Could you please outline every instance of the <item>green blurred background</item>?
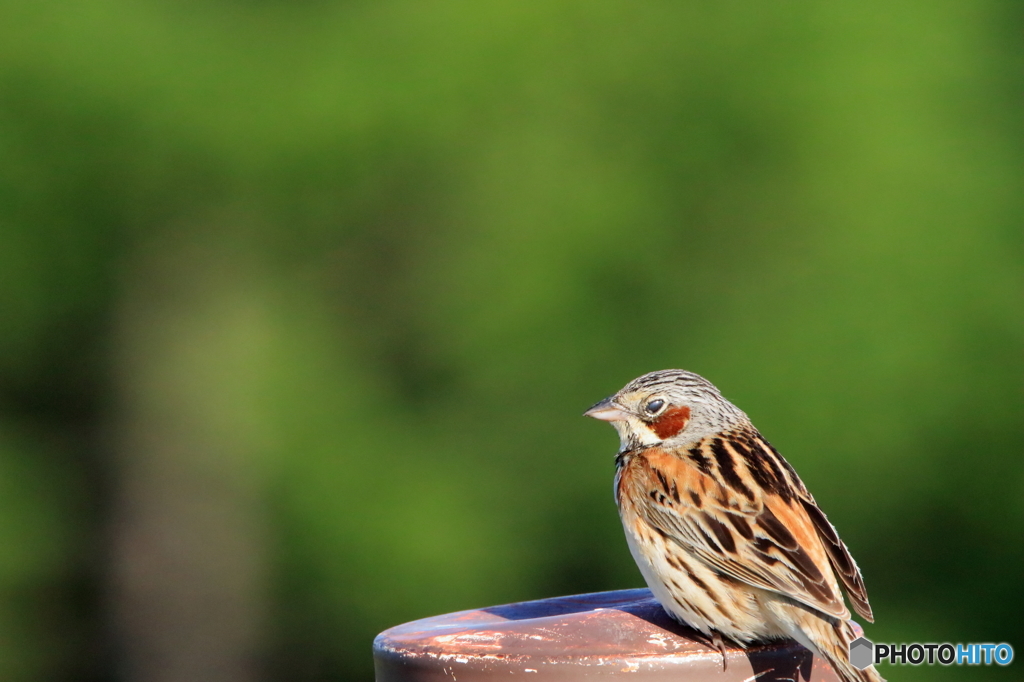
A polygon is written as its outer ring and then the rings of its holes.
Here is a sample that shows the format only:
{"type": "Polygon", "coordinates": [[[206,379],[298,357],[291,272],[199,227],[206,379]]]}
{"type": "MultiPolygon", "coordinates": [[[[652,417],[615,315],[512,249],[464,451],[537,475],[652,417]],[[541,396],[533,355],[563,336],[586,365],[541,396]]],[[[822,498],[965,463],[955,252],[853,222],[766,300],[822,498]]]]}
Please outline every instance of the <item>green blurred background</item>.
{"type": "MultiPolygon", "coordinates": [[[[0,678],[7,680],[305,681],[370,680],[372,636],[389,625],[442,612],[575,592],[640,586],[611,502],[614,432],[579,416],[585,408],[645,371],[676,366],[703,373],[739,405],[798,469],[861,563],[878,619],[866,634],[877,641],[1009,641],[1024,656],[1024,229],[1024,10],[1015,1],[811,3],[162,0],[0,2],[0,678]]],[[[886,669],[890,679],[1021,679],[1021,660],[1008,668],[886,669]]]]}

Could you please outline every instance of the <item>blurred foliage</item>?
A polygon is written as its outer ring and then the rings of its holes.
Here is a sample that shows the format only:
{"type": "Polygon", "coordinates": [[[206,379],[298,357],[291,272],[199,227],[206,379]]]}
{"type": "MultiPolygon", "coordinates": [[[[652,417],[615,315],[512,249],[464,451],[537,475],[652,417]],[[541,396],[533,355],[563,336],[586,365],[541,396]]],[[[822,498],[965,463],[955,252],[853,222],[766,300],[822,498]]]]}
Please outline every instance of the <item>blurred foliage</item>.
{"type": "MultiPolygon", "coordinates": [[[[670,366],[699,371],[722,388],[793,463],[848,542],[864,571],[879,622],[867,634],[878,641],[1009,641],[1023,652],[1024,494],[1024,275],[1021,11],[1012,2],[821,3],[359,2],[38,0],[0,3],[0,618],[0,674],[5,679],[117,679],[117,646],[110,643],[107,552],[124,451],[117,446],[134,385],[188,412],[187,425],[229,443],[232,455],[208,464],[252,483],[266,541],[266,668],[271,679],[369,680],[371,638],[391,624],[446,611],[566,593],[641,585],[620,533],[610,494],[615,435],[579,413],[639,373],[670,366]]],[[[905,669],[888,671],[898,679],[1009,679],[1013,669],[905,669]]]]}

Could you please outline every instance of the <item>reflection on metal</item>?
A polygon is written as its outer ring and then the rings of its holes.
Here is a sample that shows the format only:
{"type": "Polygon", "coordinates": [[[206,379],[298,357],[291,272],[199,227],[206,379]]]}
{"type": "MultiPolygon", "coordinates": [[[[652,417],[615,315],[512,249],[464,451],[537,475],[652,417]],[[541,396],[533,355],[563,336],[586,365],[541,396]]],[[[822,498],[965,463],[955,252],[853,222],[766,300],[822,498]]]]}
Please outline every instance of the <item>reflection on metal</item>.
{"type": "Polygon", "coordinates": [[[376,682],[473,682],[528,675],[531,682],[617,676],[637,680],[676,682],[703,680],[776,682],[806,680],[833,682],[837,679],[827,664],[793,641],[785,640],[744,650],[734,647],[727,649],[728,670],[722,671],[722,655],[699,633],[670,620],[646,588],[563,597],[453,613],[415,621],[386,630],[374,640],[376,682]]]}

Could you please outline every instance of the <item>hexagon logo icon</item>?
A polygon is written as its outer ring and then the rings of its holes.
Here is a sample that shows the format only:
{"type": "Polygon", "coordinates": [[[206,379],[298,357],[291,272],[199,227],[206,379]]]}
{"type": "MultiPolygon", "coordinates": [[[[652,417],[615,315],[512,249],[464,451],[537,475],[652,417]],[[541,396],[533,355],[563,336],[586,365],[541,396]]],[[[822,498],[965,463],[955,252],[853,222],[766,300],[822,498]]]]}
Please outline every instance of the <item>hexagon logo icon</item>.
{"type": "Polygon", "coordinates": [[[874,644],[863,636],[851,642],[849,649],[849,659],[851,664],[858,669],[863,670],[870,666],[873,662],[873,656],[874,644]]]}

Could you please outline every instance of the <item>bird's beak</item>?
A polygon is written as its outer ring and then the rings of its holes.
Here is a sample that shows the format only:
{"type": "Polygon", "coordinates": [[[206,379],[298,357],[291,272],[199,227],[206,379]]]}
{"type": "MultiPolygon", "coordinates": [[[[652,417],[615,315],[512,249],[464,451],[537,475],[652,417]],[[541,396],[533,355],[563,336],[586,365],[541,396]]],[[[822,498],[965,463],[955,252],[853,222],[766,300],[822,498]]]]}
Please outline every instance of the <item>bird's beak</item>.
{"type": "Polygon", "coordinates": [[[623,421],[627,419],[628,414],[624,408],[612,400],[612,398],[608,398],[599,402],[584,412],[584,416],[588,416],[599,420],[611,422],[618,421],[623,421]]]}

